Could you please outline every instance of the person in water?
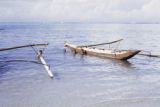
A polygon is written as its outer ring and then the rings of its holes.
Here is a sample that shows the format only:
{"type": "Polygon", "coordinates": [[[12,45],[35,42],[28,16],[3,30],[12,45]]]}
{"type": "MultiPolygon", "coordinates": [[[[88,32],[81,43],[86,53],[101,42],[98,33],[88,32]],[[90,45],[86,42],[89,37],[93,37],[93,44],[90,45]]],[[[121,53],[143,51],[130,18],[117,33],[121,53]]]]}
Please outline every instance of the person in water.
{"type": "Polygon", "coordinates": [[[39,58],[43,56],[43,51],[41,50],[40,49],[37,55],[39,61],[41,59],[39,58]]]}
{"type": "MultiPolygon", "coordinates": [[[[43,56],[43,51],[41,50],[39,50],[37,55],[38,59],[39,61],[41,56],[42,58],[43,56]]],[[[50,70],[50,65],[46,64],[43,65],[47,65],[49,68],[50,70]]],[[[43,63],[42,62],[42,64],[43,64],[43,63]]]]}

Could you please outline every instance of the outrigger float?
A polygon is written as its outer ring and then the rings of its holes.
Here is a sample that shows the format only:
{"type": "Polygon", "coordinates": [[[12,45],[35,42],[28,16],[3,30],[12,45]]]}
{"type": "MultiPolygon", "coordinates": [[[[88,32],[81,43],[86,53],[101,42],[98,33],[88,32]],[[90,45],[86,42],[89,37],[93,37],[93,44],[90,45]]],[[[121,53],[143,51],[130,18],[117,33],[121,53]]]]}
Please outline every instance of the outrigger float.
{"type": "MultiPolygon", "coordinates": [[[[29,44],[31,45],[26,45],[18,46],[7,48],[0,48],[0,51],[4,51],[9,50],[21,48],[31,47],[35,52],[37,55],[38,62],[36,61],[32,61],[20,59],[16,60],[9,60],[3,62],[5,62],[19,61],[30,62],[37,63],[38,64],[42,64],[50,77],[53,78],[54,76],[50,68],[50,65],[46,63],[46,62],[43,56],[43,50],[41,50],[37,51],[34,47],[41,46],[46,46],[49,44],[29,44]]],[[[2,62],[4,61],[0,61],[1,62],[2,62]]]]}
{"type": "Polygon", "coordinates": [[[85,45],[79,46],[71,44],[67,42],[64,43],[65,47],[67,47],[72,51],[75,53],[78,53],[82,55],[89,55],[98,57],[107,58],[122,60],[127,60],[133,57],[139,53],[140,52],[142,51],[140,50],[124,50],[108,49],[104,49],[94,47],[96,46],[111,44],[124,40],[123,39],[119,39],[121,40],[118,40],[106,43],[97,44],[89,45],[85,45]]]}

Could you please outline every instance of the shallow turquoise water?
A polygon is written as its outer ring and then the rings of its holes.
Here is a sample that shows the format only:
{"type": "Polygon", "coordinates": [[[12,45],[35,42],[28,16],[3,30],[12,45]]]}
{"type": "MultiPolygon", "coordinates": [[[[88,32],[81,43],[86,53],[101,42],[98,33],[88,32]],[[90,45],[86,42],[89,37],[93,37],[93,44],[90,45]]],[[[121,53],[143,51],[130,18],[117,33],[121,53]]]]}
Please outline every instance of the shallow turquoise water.
{"type": "MultiPolygon", "coordinates": [[[[55,79],[50,79],[42,66],[37,64],[22,62],[16,62],[8,63],[0,62],[0,105],[13,107],[22,106],[33,106],[52,107],[50,106],[59,107],[71,107],[94,106],[104,106],[108,105],[115,107],[115,104],[125,106],[129,103],[131,107],[135,105],[144,106],[150,104],[160,105],[159,101],[160,95],[159,89],[160,87],[160,59],[136,56],[127,62],[105,59],[87,56],[74,55],[68,51],[64,55],[64,42],[68,41],[75,44],[84,44],[99,43],[123,38],[124,40],[119,47],[122,49],[138,49],[151,51],[155,54],[160,54],[160,25],[158,24],[96,24],[74,23],[52,23],[48,24],[40,23],[1,23],[0,27],[5,29],[0,31],[0,48],[33,43],[47,43],[51,44],[45,49],[45,58],[48,63],[51,64],[51,68],[55,76],[55,79]],[[142,103],[138,104],[140,100],[142,103]]],[[[36,59],[34,51],[28,47],[23,49],[11,50],[10,51],[0,52],[0,60],[5,60],[19,58],[32,60],[36,59]]]]}

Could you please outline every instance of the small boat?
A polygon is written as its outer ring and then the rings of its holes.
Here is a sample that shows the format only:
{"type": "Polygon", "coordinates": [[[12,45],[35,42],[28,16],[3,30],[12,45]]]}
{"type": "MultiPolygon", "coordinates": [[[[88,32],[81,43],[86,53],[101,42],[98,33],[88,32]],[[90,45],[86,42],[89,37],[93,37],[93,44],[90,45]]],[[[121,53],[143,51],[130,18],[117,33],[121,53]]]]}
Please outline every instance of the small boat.
{"type": "MultiPolygon", "coordinates": [[[[91,45],[81,46],[77,46],[66,42],[65,45],[65,47],[67,47],[73,51],[74,53],[78,53],[82,55],[89,55],[98,57],[107,58],[122,60],[126,60],[131,58],[140,52],[140,50],[119,50],[107,49],[103,49],[92,47],[93,46],[97,46],[95,45],[91,45]]],[[[111,42],[109,43],[114,43],[118,41],[113,41],[115,42],[111,42]]],[[[97,44],[100,45],[102,44],[97,44]]],[[[109,44],[108,42],[107,44],[109,44]]]]}

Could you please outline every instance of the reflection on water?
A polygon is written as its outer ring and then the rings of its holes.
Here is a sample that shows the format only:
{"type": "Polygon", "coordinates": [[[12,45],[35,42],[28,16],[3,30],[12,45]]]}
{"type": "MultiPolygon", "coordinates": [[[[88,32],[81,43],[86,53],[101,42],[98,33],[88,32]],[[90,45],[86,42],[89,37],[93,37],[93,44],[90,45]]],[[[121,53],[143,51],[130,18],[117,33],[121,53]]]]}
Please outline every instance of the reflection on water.
{"type": "Polygon", "coordinates": [[[10,67],[9,68],[8,64],[0,62],[0,79],[3,75],[4,74],[8,71],[9,71],[10,67]]]}
{"type": "MultiPolygon", "coordinates": [[[[129,68],[133,68],[132,65],[132,63],[130,61],[126,60],[119,60],[107,58],[97,57],[97,60],[99,58],[100,59],[107,60],[109,63],[121,66],[122,67],[129,68]]],[[[70,54],[75,58],[77,56],[79,56],[81,61],[83,61],[86,57],[87,55],[78,54],[77,52],[77,54],[67,49],[67,50],[64,51],[64,55],[68,55],[67,54],[66,52],[70,52],[68,53],[70,54]]],[[[87,56],[90,57],[96,57],[94,56],[87,56]]],[[[93,58],[93,60],[94,60],[94,59],[93,58]]]]}
{"type": "Polygon", "coordinates": [[[110,61],[122,67],[128,68],[129,69],[133,69],[132,64],[130,61],[117,60],[112,60],[110,61]]]}

